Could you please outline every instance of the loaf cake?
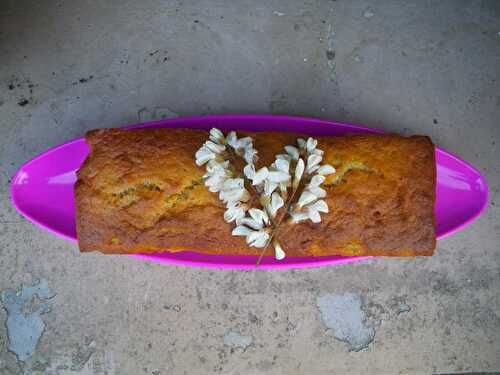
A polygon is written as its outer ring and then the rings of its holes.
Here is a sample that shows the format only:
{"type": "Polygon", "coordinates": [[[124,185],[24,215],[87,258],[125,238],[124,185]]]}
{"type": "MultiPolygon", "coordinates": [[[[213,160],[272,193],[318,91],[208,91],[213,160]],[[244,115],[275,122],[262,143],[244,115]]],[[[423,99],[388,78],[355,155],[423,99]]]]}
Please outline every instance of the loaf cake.
{"type": "MultiPolygon", "coordinates": [[[[230,235],[235,225],[224,220],[225,204],[204,183],[205,168],[195,164],[195,153],[208,138],[208,131],[199,130],[158,128],[133,130],[105,129],[91,131],[86,134],[86,140],[90,147],[90,152],[77,174],[78,178],[75,187],[78,244],[81,251],[99,251],[105,253],[147,253],[189,251],[214,254],[259,255],[263,249],[248,246],[244,237],[230,235]]],[[[328,176],[322,186],[327,193],[324,199],[328,205],[328,213],[323,213],[321,222],[302,221],[298,223],[285,222],[276,235],[288,256],[324,256],[331,255],[354,256],[368,255],[381,256],[411,256],[432,255],[435,247],[435,225],[434,210],[436,177],[434,147],[430,139],[424,136],[403,137],[396,135],[317,136],[318,145],[324,152],[323,161],[335,167],[336,171],[328,176]]],[[[298,135],[289,133],[250,133],[238,132],[238,136],[251,136],[259,157],[257,167],[272,163],[276,154],[282,153],[285,145],[295,144],[298,135]]],[[[274,255],[274,250],[270,247],[264,250],[266,255],[274,255]]]]}

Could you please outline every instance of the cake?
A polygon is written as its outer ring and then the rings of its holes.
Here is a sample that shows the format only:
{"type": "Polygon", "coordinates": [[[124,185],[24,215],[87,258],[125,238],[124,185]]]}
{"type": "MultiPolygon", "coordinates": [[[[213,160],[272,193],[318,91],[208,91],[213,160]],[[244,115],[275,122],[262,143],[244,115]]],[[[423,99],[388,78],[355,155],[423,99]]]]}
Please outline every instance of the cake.
{"type": "MultiPolygon", "coordinates": [[[[86,141],[90,147],[90,153],[77,173],[78,179],[75,185],[75,199],[77,214],[77,235],[80,250],[108,253],[154,253],[183,251],[188,250],[202,253],[236,255],[259,255],[263,249],[248,246],[243,237],[231,235],[235,224],[224,221],[225,206],[217,194],[209,191],[204,182],[205,167],[195,164],[195,154],[208,138],[210,132],[201,130],[158,128],[133,130],[111,129],[92,130],[86,134],[86,141]]],[[[287,256],[328,256],[332,255],[353,256],[413,256],[432,255],[435,247],[435,222],[434,211],[436,178],[434,146],[427,136],[403,136],[389,134],[381,135],[316,136],[319,149],[324,150],[323,161],[335,167],[336,172],[328,175],[322,187],[327,193],[324,199],[328,205],[328,213],[323,213],[321,222],[302,221],[298,223],[285,222],[276,234],[287,256]]],[[[294,144],[299,134],[260,132],[254,133],[238,132],[238,136],[250,136],[258,153],[257,168],[272,163],[276,154],[283,153],[283,146],[294,144]]],[[[270,247],[265,250],[265,255],[272,255],[274,250],[270,247]]]]}

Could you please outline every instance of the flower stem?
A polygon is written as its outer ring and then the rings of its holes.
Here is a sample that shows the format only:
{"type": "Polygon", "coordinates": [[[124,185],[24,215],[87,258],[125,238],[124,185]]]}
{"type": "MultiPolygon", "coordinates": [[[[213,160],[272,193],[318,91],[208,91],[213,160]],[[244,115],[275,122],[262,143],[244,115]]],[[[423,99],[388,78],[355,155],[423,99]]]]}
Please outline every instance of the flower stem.
{"type": "Polygon", "coordinates": [[[264,255],[264,254],[269,246],[282,223],[284,218],[286,217],[291,206],[293,202],[293,200],[296,194],[299,189],[300,183],[292,192],[292,193],[287,201],[287,204],[286,204],[282,214],[277,222],[273,225],[273,229],[271,233],[270,237],[266,245],[263,249],[259,256],[255,266],[259,266],[260,263],[264,255]]]}

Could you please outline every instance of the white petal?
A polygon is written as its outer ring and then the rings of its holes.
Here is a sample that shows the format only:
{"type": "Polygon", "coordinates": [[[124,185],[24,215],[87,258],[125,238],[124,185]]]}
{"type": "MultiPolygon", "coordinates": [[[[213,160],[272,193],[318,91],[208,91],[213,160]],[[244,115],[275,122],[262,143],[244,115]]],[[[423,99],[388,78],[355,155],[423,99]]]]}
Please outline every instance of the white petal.
{"type": "Polygon", "coordinates": [[[290,162],[292,159],[290,155],[286,154],[277,154],[276,157],[276,159],[282,159],[290,162]]]}
{"type": "Polygon", "coordinates": [[[309,137],[306,144],[307,151],[310,153],[316,148],[318,142],[317,140],[312,138],[313,137],[309,137]]]}
{"type": "Polygon", "coordinates": [[[254,231],[252,231],[252,230],[247,227],[243,225],[238,225],[233,229],[232,234],[234,236],[247,236],[254,231]]]}
{"type": "Polygon", "coordinates": [[[280,208],[284,206],[284,201],[280,195],[276,192],[275,191],[272,195],[270,204],[268,205],[270,214],[273,218],[276,216],[277,212],[280,208]]]}
{"type": "Polygon", "coordinates": [[[317,156],[322,156],[324,155],[324,151],[316,148],[317,149],[315,149],[310,153],[312,154],[319,155],[317,156]]]}
{"type": "Polygon", "coordinates": [[[218,144],[211,141],[206,141],[204,145],[206,147],[211,151],[215,153],[220,153],[224,151],[226,146],[218,144]]]}
{"type": "Polygon", "coordinates": [[[249,200],[250,196],[248,192],[243,188],[242,189],[226,190],[221,190],[219,194],[219,197],[222,201],[227,202],[233,202],[240,201],[245,202],[249,200]]]}
{"type": "Polygon", "coordinates": [[[321,162],[322,158],[322,157],[318,155],[312,154],[313,155],[309,155],[307,159],[307,169],[309,170],[313,167],[317,165],[321,162]]]}
{"type": "Polygon", "coordinates": [[[252,148],[252,138],[250,137],[243,137],[245,138],[241,138],[237,141],[237,145],[236,148],[245,148],[249,147],[252,148]]]}
{"type": "Polygon", "coordinates": [[[238,205],[237,205],[229,207],[225,212],[224,215],[224,220],[227,222],[231,222],[242,218],[245,216],[245,212],[243,208],[238,205]]]}
{"type": "Polygon", "coordinates": [[[298,138],[297,141],[297,143],[300,149],[306,149],[306,141],[302,138],[298,138]]]}
{"type": "Polygon", "coordinates": [[[219,162],[216,160],[210,160],[207,166],[207,170],[209,173],[213,173],[217,171],[221,172],[226,173],[229,166],[229,161],[219,162]]]}
{"type": "Polygon", "coordinates": [[[304,167],[304,162],[302,158],[300,158],[297,163],[296,167],[295,168],[295,174],[293,183],[293,187],[296,188],[299,184],[303,174],[305,166],[304,167]]]}
{"type": "Polygon", "coordinates": [[[320,175],[314,175],[311,180],[309,184],[309,186],[313,186],[316,187],[320,185],[324,182],[326,178],[324,176],[320,175]]]}
{"type": "Polygon", "coordinates": [[[224,182],[223,187],[224,190],[227,190],[240,189],[244,188],[244,180],[241,178],[231,178],[233,179],[228,179],[224,182]]]}
{"type": "Polygon", "coordinates": [[[274,164],[275,164],[276,169],[277,169],[280,171],[288,174],[289,172],[290,163],[286,160],[282,159],[277,159],[274,164]]]}
{"type": "Polygon", "coordinates": [[[260,223],[251,218],[247,217],[242,218],[237,220],[237,225],[244,225],[256,230],[262,229],[263,227],[262,223],[260,223]]]}
{"type": "Polygon", "coordinates": [[[309,211],[310,210],[314,210],[320,212],[328,213],[329,211],[329,209],[327,203],[323,200],[319,200],[308,206],[309,211]]]}
{"type": "Polygon", "coordinates": [[[299,157],[299,151],[295,146],[287,145],[284,147],[286,151],[292,158],[292,159],[297,160],[299,157]]]}
{"type": "Polygon", "coordinates": [[[303,212],[293,212],[290,214],[294,223],[297,223],[304,220],[308,220],[309,218],[308,214],[307,214],[303,212]]]}
{"type": "Polygon", "coordinates": [[[309,174],[313,174],[319,169],[319,165],[316,165],[311,168],[308,167],[306,170],[307,173],[309,174]]]}
{"type": "Polygon", "coordinates": [[[269,236],[267,232],[261,231],[257,231],[259,232],[254,232],[250,233],[247,237],[247,242],[250,246],[255,247],[261,248],[266,246],[269,236]]]}
{"type": "Polygon", "coordinates": [[[271,182],[279,183],[288,181],[291,177],[288,173],[286,173],[278,171],[272,171],[274,172],[269,172],[268,179],[271,182]]]}
{"type": "Polygon", "coordinates": [[[254,177],[256,172],[255,171],[255,166],[252,164],[248,164],[244,167],[243,171],[245,175],[248,179],[253,180],[254,177]]]}
{"type": "Polygon", "coordinates": [[[324,165],[323,165],[318,169],[317,173],[321,175],[325,175],[332,174],[336,172],[335,168],[330,165],[326,164],[324,165]]]}
{"type": "Polygon", "coordinates": [[[257,185],[261,183],[268,177],[269,173],[267,167],[262,167],[262,168],[258,170],[255,174],[252,179],[253,183],[251,184],[256,185],[257,185]]]}
{"type": "Polygon", "coordinates": [[[317,223],[321,222],[321,217],[318,211],[312,210],[308,210],[309,218],[313,223],[317,223]]]}
{"type": "Polygon", "coordinates": [[[205,185],[208,186],[213,186],[220,185],[220,188],[222,188],[225,180],[225,177],[218,174],[216,174],[208,177],[205,181],[205,185]]]}
{"type": "Polygon", "coordinates": [[[245,149],[244,156],[243,155],[244,160],[248,163],[253,163],[257,160],[256,156],[257,152],[254,148],[249,147],[245,149]]]}
{"type": "Polygon", "coordinates": [[[275,254],[275,258],[278,260],[281,260],[285,258],[285,253],[280,245],[277,241],[274,241],[275,254]]]}
{"type": "Polygon", "coordinates": [[[261,225],[263,225],[264,221],[264,217],[265,213],[261,209],[251,208],[249,211],[249,213],[253,220],[254,220],[261,225]]]}
{"type": "Polygon", "coordinates": [[[196,163],[199,167],[200,166],[204,164],[210,160],[216,158],[216,154],[204,146],[203,146],[195,153],[196,163]]]}
{"type": "Polygon", "coordinates": [[[303,191],[297,203],[299,207],[302,207],[317,200],[317,196],[308,191],[303,191]]]}
{"type": "Polygon", "coordinates": [[[211,136],[217,139],[223,139],[224,137],[223,132],[216,128],[212,128],[210,131],[210,136],[211,136]]]}
{"type": "Polygon", "coordinates": [[[326,191],[323,189],[319,187],[308,187],[307,191],[308,191],[314,195],[318,198],[322,198],[326,197],[326,191]]]}
{"type": "Polygon", "coordinates": [[[214,156],[206,155],[204,155],[204,156],[196,158],[196,165],[201,166],[210,160],[214,158],[214,156]]]}
{"type": "Polygon", "coordinates": [[[231,147],[236,148],[237,146],[238,139],[236,133],[233,131],[232,131],[227,135],[226,140],[226,141],[231,147]]]}
{"type": "Polygon", "coordinates": [[[264,183],[264,192],[265,196],[270,196],[277,187],[278,185],[277,183],[271,182],[267,179],[266,179],[264,183]]]}

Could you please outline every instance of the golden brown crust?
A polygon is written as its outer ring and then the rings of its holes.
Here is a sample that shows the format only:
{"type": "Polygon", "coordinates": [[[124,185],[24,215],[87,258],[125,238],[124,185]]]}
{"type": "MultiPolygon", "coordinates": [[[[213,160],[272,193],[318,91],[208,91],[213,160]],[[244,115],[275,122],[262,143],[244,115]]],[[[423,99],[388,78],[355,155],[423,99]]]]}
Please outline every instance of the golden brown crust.
{"type": "MultiPolygon", "coordinates": [[[[78,180],[75,186],[78,240],[81,252],[97,250],[106,253],[138,253],[188,250],[216,254],[259,254],[261,250],[247,246],[243,237],[231,236],[232,225],[223,220],[224,205],[203,184],[204,167],[197,167],[194,162],[195,152],[207,138],[208,132],[183,129],[147,129],[133,130],[103,129],[89,132],[85,137],[92,151],[78,172],[78,180]]],[[[405,256],[432,255],[435,245],[434,203],[435,199],[435,168],[434,147],[430,139],[424,136],[403,137],[395,135],[352,135],[340,137],[318,137],[318,147],[325,151],[324,162],[336,166],[337,172],[329,177],[323,186],[327,191],[328,214],[322,214],[322,222],[318,224],[307,222],[281,227],[278,237],[288,256],[363,255],[405,256]]],[[[294,144],[297,135],[286,133],[246,133],[253,137],[261,165],[269,165],[286,144],[294,144]]]]}

